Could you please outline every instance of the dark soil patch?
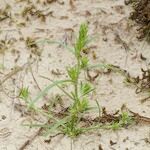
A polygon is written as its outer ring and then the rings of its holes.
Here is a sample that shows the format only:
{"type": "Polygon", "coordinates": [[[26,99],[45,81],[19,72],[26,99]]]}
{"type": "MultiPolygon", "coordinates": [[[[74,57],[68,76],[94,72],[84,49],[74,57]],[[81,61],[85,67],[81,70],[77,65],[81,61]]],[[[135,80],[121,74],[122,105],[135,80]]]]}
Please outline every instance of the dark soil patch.
{"type": "Polygon", "coordinates": [[[130,4],[132,5],[134,10],[133,11],[130,15],[130,18],[136,22],[139,26],[140,28],[138,29],[139,33],[139,34],[138,38],[141,39],[146,38],[150,43],[150,0],[125,0],[125,4],[128,4],[126,5],[130,4]]]}

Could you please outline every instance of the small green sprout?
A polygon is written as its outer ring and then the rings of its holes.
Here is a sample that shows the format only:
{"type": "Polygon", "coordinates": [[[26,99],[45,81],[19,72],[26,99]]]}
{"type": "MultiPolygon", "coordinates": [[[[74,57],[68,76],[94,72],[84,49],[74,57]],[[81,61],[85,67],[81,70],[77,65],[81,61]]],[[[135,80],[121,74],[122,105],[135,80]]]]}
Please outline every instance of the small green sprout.
{"type": "Polygon", "coordinates": [[[129,115],[127,112],[122,112],[121,117],[121,118],[120,122],[121,126],[125,126],[129,125],[133,122],[133,118],[130,116],[129,115]]]}
{"type": "Polygon", "coordinates": [[[116,122],[112,123],[112,124],[110,128],[113,130],[117,130],[121,128],[120,124],[116,122]]]}
{"type": "Polygon", "coordinates": [[[109,124],[108,128],[113,130],[117,130],[123,127],[127,127],[129,125],[133,123],[133,118],[130,116],[129,116],[128,112],[122,112],[122,115],[121,113],[119,121],[115,122],[113,122],[110,126],[109,124]]]}
{"type": "Polygon", "coordinates": [[[20,89],[20,92],[19,97],[27,102],[27,101],[29,97],[29,88],[27,87],[28,88],[24,88],[20,89]]]}

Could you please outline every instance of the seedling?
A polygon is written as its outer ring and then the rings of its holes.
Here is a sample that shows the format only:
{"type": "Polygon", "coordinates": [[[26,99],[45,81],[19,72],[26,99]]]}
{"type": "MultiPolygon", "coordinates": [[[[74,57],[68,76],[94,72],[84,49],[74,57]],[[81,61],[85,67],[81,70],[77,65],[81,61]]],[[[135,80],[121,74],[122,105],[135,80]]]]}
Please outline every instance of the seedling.
{"type": "Polygon", "coordinates": [[[132,117],[130,116],[129,115],[127,112],[122,112],[121,116],[120,125],[123,127],[127,126],[131,124],[132,124],[133,120],[134,121],[132,117]]]}
{"type": "MultiPolygon", "coordinates": [[[[79,31],[79,35],[76,41],[72,50],[76,60],[76,64],[67,68],[68,79],[59,81],[52,81],[53,83],[46,88],[34,99],[30,102],[30,106],[33,106],[30,108],[34,108],[34,110],[37,110],[41,112],[45,115],[48,116],[53,119],[54,123],[47,128],[51,131],[58,129],[62,132],[72,137],[76,136],[84,131],[80,125],[80,119],[83,114],[87,111],[90,110],[88,95],[94,90],[91,85],[90,83],[81,80],[80,78],[80,74],[85,71],[89,64],[89,62],[88,58],[83,55],[82,50],[86,48],[89,41],[88,30],[88,28],[86,24],[82,24],[79,31]],[[57,119],[52,115],[50,111],[48,113],[41,109],[36,108],[35,103],[48,92],[51,88],[56,86],[72,101],[71,105],[67,110],[67,116],[64,116],[63,120],[57,119]],[[68,84],[68,88],[69,86],[73,87],[73,89],[70,93],[67,91],[62,87],[64,84],[68,84]]],[[[26,100],[28,96],[28,89],[22,89],[21,93],[21,97],[26,100]]]]}
{"type": "Polygon", "coordinates": [[[30,98],[30,94],[29,89],[28,87],[23,87],[22,89],[21,87],[19,94],[19,98],[23,100],[26,104],[28,107],[28,109],[31,109],[35,111],[36,109],[32,104],[32,102],[30,98]]]}
{"type": "Polygon", "coordinates": [[[20,98],[26,101],[26,103],[29,97],[29,91],[28,87],[26,88],[22,88],[20,91],[19,98],[20,98]]]}
{"type": "MultiPolygon", "coordinates": [[[[88,26],[85,24],[81,24],[78,37],[77,38],[74,45],[73,44],[73,48],[68,48],[68,46],[61,44],[63,43],[57,42],[49,42],[47,39],[47,42],[52,43],[57,43],[62,45],[67,48],[70,52],[72,52],[75,58],[76,62],[73,66],[71,66],[67,67],[67,71],[68,79],[55,81],[52,81],[52,84],[49,85],[40,93],[33,99],[29,101],[28,106],[30,109],[40,113],[47,117],[49,119],[48,124],[33,124],[29,126],[32,127],[41,127],[45,129],[47,129],[45,135],[47,135],[52,132],[63,133],[71,137],[75,137],[80,134],[90,130],[93,130],[101,128],[104,124],[100,124],[100,121],[102,116],[100,106],[97,101],[97,104],[99,112],[99,117],[98,121],[91,120],[92,122],[93,123],[87,126],[86,127],[81,124],[84,114],[88,111],[92,109],[89,104],[89,95],[94,89],[90,83],[86,80],[81,78],[81,73],[85,72],[86,71],[90,68],[90,69],[95,67],[93,64],[93,66],[89,64],[89,59],[84,55],[83,50],[86,49],[88,44],[90,40],[88,34],[88,26]],[[38,102],[52,87],[56,87],[67,97],[68,97],[71,103],[69,107],[65,108],[58,113],[56,113],[52,110],[56,108],[54,107],[48,107],[39,108],[36,106],[36,102],[38,102]],[[71,91],[67,91],[64,85],[67,85],[67,88],[70,88],[71,91]],[[49,123],[50,120],[51,123],[49,123]]],[[[108,128],[111,128],[115,130],[128,124],[130,120],[130,119],[127,114],[123,113],[118,122],[112,122],[108,124],[108,128]]],[[[27,89],[22,91],[22,97],[26,99],[28,91],[27,89]]],[[[98,65],[98,67],[106,67],[106,65],[98,65]]],[[[108,68],[111,66],[107,66],[108,68]]]]}
{"type": "Polygon", "coordinates": [[[115,122],[113,123],[109,126],[110,129],[115,130],[119,130],[121,127],[119,123],[115,122]]]}
{"type": "Polygon", "coordinates": [[[117,130],[121,128],[126,127],[132,124],[134,120],[133,119],[127,112],[122,112],[122,114],[120,116],[118,121],[114,122],[113,121],[110,125],[106,126],[106,128],[114,130],[117,130]]]}

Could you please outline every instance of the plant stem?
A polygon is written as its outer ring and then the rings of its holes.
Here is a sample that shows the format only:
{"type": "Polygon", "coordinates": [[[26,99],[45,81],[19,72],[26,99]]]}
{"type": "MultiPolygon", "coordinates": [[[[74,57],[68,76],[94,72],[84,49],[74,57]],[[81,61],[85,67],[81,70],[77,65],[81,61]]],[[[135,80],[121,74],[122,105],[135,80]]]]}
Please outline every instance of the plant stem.
{"type": "Polygon", "coordinates": [[[77,77],[74,85],[75,91],[75,95],[76,101],[79,101],[78,92],[78,83],[80,72],[80,58],[79,57],[81,56],[77,56],[77,77]]]}

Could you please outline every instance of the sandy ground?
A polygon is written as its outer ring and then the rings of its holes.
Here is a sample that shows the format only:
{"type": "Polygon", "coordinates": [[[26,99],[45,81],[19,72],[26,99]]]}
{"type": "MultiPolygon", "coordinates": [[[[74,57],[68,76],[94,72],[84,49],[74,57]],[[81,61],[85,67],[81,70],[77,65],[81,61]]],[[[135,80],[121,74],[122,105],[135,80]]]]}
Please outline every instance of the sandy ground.
{"type": "MultiPolygon", "coordinates": [[[[21,13],[27,4],[27,1],[17,3],[17,0],[0,0],[0,8],[5,8],[6,4],[10,5],[9,10],[13,19],[6,19],[0,22],[0,40],[4,40],[6,43],[5,52],[0,54],[0,64],[5,67],[0,68],[0,80],[3,81],[12,71],[14,67],[22,66],[23,69],[3,83],[0,88],[0,150],[19,150],[20,146],[35,133],[36,129],[30,129],[21,125],[23,121],[32,120],[29,115],[22,115],[24,108],[22,108],[20,112],[16,107],[21,103],[17,96],[19,90],[22,86],[29,87],[31,97],[35,97],[39,91],[39,90],[27,65],[23,65],[30,61],[33,74],[40,88],[43,89],[50,82],[41,78],[40,75],[46,76],[52,79],[63,79],[66,75],[65,67],[73,63],[74,58],[68,51],[58,45],[46,44],[45,45],[39,44],[39,49],[35,50],[30,48],[25,45],[25,40],[28,38],[39,39],[49,38],[51,40],[60,40],[68,43],[73,40],[73,36],[78,32],[79,27],[82,22],[88,22],[90,33],[92,36],[96,36],[95,40],[91,43],[92,47],[88,55],[92,63],[97,64],[105,61],[105,62],[120,66],[122,68],[127,70],[132,76],[136,76],[141,73],[140,69],[149,65],[149,62],[142,61],[140,58],[140,53],[148,59],[150,59],[150,47],[146,42],[137,40],[136,37],[137,32],[134,23],[128,19],[129,14],[131,10],[130,6],[125,6],[123,0],[76,0],[72,6],[68,0],[59,0],[46,5],[41,4],[47,0],[42,0],[37,5],[36,0],[31,0],[36,7],[48,14],[43,23],[37,16],[29,16],[28,21],[26,21],[27,18],[21,16],[21,13]],[[118,34],[124,42],[129,46],[129,49],[125,49],[124,45],[116,39],[118,34]],[[52,73],[58,69],[62,75],[57,76],[52,73]]],[[[39,135],[26,149],[29,150],[70,150],[71,148],[74,150],[150,150],[150,126],[141,124],[143,125],[133,126],[127,129],[121,129],[117,131],[105,130],[101,130],[83,135],[73,140],[63,135],[59,135],[53,138],[50,143],[45,143],[44,140],[48,138],[39,135]]],[[[91,104],[94,104],[96,99],[99,101],[100,105],[105,107],[110,112],[114,112],[119,109],[124,104],[133,111],[145,116],[150,117],[150,100],[142,104],[139,100],[149,95],[147,93],[135,94],[135,87],[129,86],[123,83],[124,79],[120,74],[114,73],[109,74],[101,74],[94,82],[96,89],[96,94],[92,95],[91,104]]],[[[48,93],[47,97],[52,97],[58,92],[56,89],[48,93]]],[[[45,103],[44,98],[41,103],[45,103]]]]}

